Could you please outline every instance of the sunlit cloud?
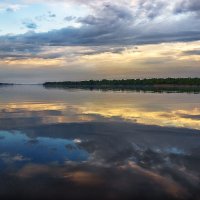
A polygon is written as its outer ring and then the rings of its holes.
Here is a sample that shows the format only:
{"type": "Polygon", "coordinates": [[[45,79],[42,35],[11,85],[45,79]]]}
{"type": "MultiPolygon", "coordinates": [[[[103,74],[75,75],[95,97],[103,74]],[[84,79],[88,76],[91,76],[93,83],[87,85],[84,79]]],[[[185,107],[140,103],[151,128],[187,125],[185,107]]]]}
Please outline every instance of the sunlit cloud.
{"type": "Polygon", "coordinates": [[[0,12],[3,19],[0,34],[0,54],[1,62],[0,74],[2,74],[3,81],[10,82],[20,81],[23,82],[37,82],[63,80],[61,73],[65,74],[66,80],[70,80],[112,78],[132,78],[180,76],[185,77],[192,76],[198,76],[200,73],[198,65],[200,59],[199,50],[200,31],[199,10],[199,4],[197,0],[187,1],[178,0],[174,1],[154,0],[120,0],[116,2],[112,2],[108,0],[102,0],[87,1],[73,0],[68,1],[62,0],[58,1],[52,0],[48,1],[44,0],[18,0],[14,5],[12,1],[0,2],[0,10],[4,10],[9,9],[15,11],[12,13],[0,12]],[[44,73],[40,78],[33,72],[35,67],[39,68],[44,73]],[[33,75],[31,79],[25,80],[27,76],[20,77],[24,73],[33,75]],[[5,70],[6,67],[10,68],[10,64],[13,66],[12,73],[9,69],[5,70]],[[54,72],[47,67],[54,68],[54,72]],[[14,19],[16,23],[10,24],[14,19]]]}
{"type": "Polygon", "coordinates": [[[20,69],[21,68],[30,68],[31,65],[33,68],[33,66],[41,68],[41,67],[48,66],[48,67],[50,66],[54,66],[59,64],[59,66],[61,62],[62,64],[62,60],[56,59],[40,59],[34,58],[36,59],[30,59],[14,60],[6,60],[0,63],[4,64],[11,65],[12,65],[16,66],[14,65],[21,65],[20,69]]]}

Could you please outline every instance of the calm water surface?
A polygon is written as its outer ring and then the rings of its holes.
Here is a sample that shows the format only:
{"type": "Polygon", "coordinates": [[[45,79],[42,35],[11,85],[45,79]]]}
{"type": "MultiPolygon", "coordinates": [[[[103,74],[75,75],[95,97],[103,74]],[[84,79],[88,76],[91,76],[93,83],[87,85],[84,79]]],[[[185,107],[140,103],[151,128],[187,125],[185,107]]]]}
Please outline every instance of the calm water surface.
{"type": "Polygon", "coordinates": [[[200,94],[174,93],[149,93],[102,91],[46,89],[41,86],[13,86],[13,87],[0,87],[0,199],[7,199],[121,199],[183,199],[200,200],[200,94]]]}

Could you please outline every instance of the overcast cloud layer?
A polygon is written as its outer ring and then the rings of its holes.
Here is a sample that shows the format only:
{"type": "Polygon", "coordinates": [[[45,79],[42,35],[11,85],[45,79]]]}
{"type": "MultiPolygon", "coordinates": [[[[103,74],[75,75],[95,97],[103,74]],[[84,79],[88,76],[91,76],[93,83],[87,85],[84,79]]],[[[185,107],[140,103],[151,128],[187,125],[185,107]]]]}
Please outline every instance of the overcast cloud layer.
{"type": "MultiPolygon", "coordinates": [[[[132,48],[133,53],[137,51],[138,46],[147,44],[176,43],[178,42],[187,43],[195,42],[200,40],[200,0],[176,0],[172,1],[160,0],[134,0],[130,1],[126,0],[111,1],[101,0],[62,0],[58,1],[50,0],[39,0],[35,1],[29,0],[19,0],[14,4],[10,1],[3,1],[0,5],[0,13],[9,16],[13,14],[21,20],[21,31],[12,31],[6,34],[1,34],[0,39],[0,60],[9,63],[14,60],[39,59],[53,60],[54,59],[68,59],[79,59],[83,56],[92,56],[104,53],[120,54],[128,49],[132,48]],[[32,13],[32,16],[22,17],[19,13],[25,13],[26,9],[33,7],[37,4],[42,6],[48,7],[46,12],[40,15],[32,13]],[[58,9],[60,5],[66,9],[66,14],[61,16],[58,9]],[[53,25],[57,26],[57,20],[63,21],[59,28],[52,29],[53,25]],[[47,27],[42,31],[42,26],[47,27]],[[72,9],[76,10],[70,13],[72,9]]],[[[199,49],[191,47],[182,52],[182,56],[194,55],[199,56],[199,49]]],[[[6,25],[3,26],[2,32],[5,32],[6,25]]],[[[6,64],[2,62],[2,66],[6,64]]]]}

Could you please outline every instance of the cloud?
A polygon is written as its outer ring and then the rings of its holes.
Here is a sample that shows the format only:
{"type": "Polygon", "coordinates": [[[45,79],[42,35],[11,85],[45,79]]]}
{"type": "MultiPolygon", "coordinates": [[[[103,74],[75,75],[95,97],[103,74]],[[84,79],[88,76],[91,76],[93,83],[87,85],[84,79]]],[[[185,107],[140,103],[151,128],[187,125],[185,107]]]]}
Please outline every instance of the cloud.
{"type": "Polygon", "coordinates": [[[57,15],[56,14],[49,11],[49,12],[35,17],[35,20],[40,21],[38,22],[45,21],[52,22],[55,17],[56,19],[57,15]]]}
{"type": "Polygon", "coordinates": [[[167,9],[170,4],[165,1],[159,0],[140,0],[138,4],[138,9],[139,13],[146,16],[147,18],[152,19],[153,19],[158,16],[162,14],[162,11],[163,13],[166,9],[167,11],[167,9]]]}
{"type": "Polygon", "coordinates": [[[49,10],[48,15],[50,18],[55,18],[56,16],[57,15],[53,13],[52,14],[49,10]]]}
{"type": "MultiPolygon", "coordinates": [[[[200,41],[200,19],[193,14],[198,12],[198,1],[194,0],[187,1],[177,0],[173,1],[157,0],[118,0],[116,3],[109,0],[80,0],[58,1],[52,0],[44,1],[29,1],[27,0],[20,4],[27,4],[44,3],[49,6],[46,12],[38,14],[31,19],[24,20],[23,24],[29,32],[22,34],[0,36],[0,61],[7,64],[14,63],[18,66],[24,65],[31,62],[41,64],[47,63],[52,66],[55,62],[50,63],[52,60],[59,61],[61,66],[67,66],[66,68],[74,67],[73,63],[77,61],[75,65],[79,65],[84,66],[82,70],[78,69],[71,72],[75,77],[75,72],[79,74],[84,71],[94,77],[94,72],[87,66],[92,66],[95,71],[98,65],[100,71],[102,59],[105,59],[104,68],[109,69],[105,66],[110,66],[113,62],[119,68],[120,64],[110,61],[112,55],[115,60],[125,53],[129,54],[128,60],[133,63],[128,63],[131,74],[145,74],[144,69],[140,70],[138,66],[152,66],[151,74],[158,73],[161,75],[165,73],[169,75],[166,69],[170,69],[172,74],[172,67],[177,65],[185,67],[180,70],[187,70],[182,75],[191,74],[187,72],[193,67],[192,75],[198,71],[194,62],[199,60],[195,57],[190,64],[188,60],[184,62],[179,60],[178,56],[156,55],[154,57],[145,51],[147,56],[143,59],[144,55],[140,54],[138,50],[133,48],[136,46],[151,44],[157,44],[163,50],[162,43],[170,43],[200,41]],[[84,10],[83,15],[75,12],[61,16],[58,12],[50,10],[49,4],[58,2],[66,5],[66,14],[69,5],[74,4],[78,5],[84,10]],[[47,27],[50,24],[59,23],[61,19],[62,28],[52,30],[41,26],[45,23],[44,21],[48,22],[47,27]],[[164,66],[166,62],[170,66],[165,69],[160,70],[160,65],[164,66]],[[129,51],[136,52],[140,57],[131,56],[129,51]],[[137,72],[130,69],[133,64],[137,72]],[[95,61],[90,57],[96,57],[95,61]],[[87,55],[90,59],[86,60],[87,55]]],[[[187,60],[190,55],[199,55],[198,49],[193,52],[193,47],[182,49],[183,53],[180,57],[187,60]]],[[[128,73],[123,72],[124,69],[119,71],[117,75],[124,73],[126,77],[128,73]]],[[[179,75],[178,68],[173,71],[179,75]]],[[[123,62],[127,61],[124,55],[123,62]]],[[[113,67],[110,73],[114,74],[113,67]]],[[[58,70],[59,76],[61,71],[58,70]]],[[[150,74],[149,70],[146,74],[150,74]]],[[[106,76],[105,72],[102,76],[106,76]]],[[[84,77],[90,77],[85,75],[84,77]]]]}
{"type": "Polygon", "coordinates": [[[198,50],[191,50],[185,51],[184,50],[183,55],[199,55],[200,57],[200,49],[196,49],[198,50]]]}
{"type": "Polygon", "coordinates": [[[9,12],[13,12],[15,11],[11,8],[7,8],[6,11],[9,12]]]}
{"type": "Polygon", "coordinates": [[[30,158],[27,158],[20,154],[12,155],[6,152],[2,153],[0,155],[0,160],[1,160],[6,163],[10,164],[11,163],[17,162],[30,161],[30,158]]]}
{"type": "Polygon", "coordinates": [[[180,0],[182,1],[178,1],[178,3],[177,3],[174,11],[176,12],[174,13],[181,13],[190,12],[194,12],[199,14],[200,12],[200,1],[198,0],[180,0]]]}
{"type": "Polygon", "coordinates": [[[0,2],[0,9],[3,9],[7,12],[12,12],[10,13],[18,11],[19,10],[24,7],[24,5],[16,4],[3,4],[2,6],[0,2]]]}
{"type": "Polygon", "coordinates": [[[28,20],[27,20],[23,22],[23,24],[26,28],[34,30],[34,29],[38,29],[36,28],[38,27],[36,23],[28,20]]]}
{"type": "MultiPolygon", "coordinates": [[[[57,30],[41,33],[35,33],[12,36],[13,37],[8,36],[0,37],[0,42],[5,39],[14,42],[20,41],[25,44],[36,44],[54,46],[86,45],[125,45],[146,44],[150,44],[166,42],[191,41],[200,40],[200,24],[198,19],[194,18],[187,18],[176,20],[172,16],[167,19],[162,18],[164,15],[165,8],[170,6],[163,1],[151,0],[146,1],[140,0],[138,5],[135,8],[129,5],[124,5],[117,3],[105,3],[98,7],[93,8],[93,12],[85,17],[76,18],[72,16],[68,16],[64,19],[68,21],[74,20],[82,26],[77,28],[73,27],[67,27],[57,30]]],[[[33,30],[37,28],[37,24],[31,21],[25,21],[23,24],[29,29],[33,30]]],[[[51,13],[53,17],[55,15],[51,13]]]]}
{"type": "Polygon", "coordinates": [[[67,16],[63,19],[66,21],[72,21],[76,19],[76,17],[74,16],[67,16]]]}

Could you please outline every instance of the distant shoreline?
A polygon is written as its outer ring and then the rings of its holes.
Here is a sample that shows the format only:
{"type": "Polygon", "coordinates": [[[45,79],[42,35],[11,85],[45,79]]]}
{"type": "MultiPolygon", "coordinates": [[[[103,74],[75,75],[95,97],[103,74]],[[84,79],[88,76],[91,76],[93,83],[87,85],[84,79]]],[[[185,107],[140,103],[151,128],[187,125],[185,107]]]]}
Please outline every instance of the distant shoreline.
{"type": "Polygon", "coordinates": [[[8,86],[15,85],[13,83],[0,83],[0,86],[8,86]]]}
{"type": "MultiPolygon", "coordinates": [[[[158,93],[165,92],[176,92],[180,93],[184,92],[189,93],[200,93],[200,78],[153,78],[149,79],[134,79],[110,80],[102,79],[104,80],[100,80],[78,81],[74,81],[52,82],[46,82],[42,84],[30,84],[33,85],[41,85],[48,89],[52,88],[69,89],[73,89],[96,90],[102,90],[106,91],[108,90],[121,91],[125,90],[123,91],[154,92],[160,92],[158,93]]],[[[24,84],[4,83],[0,83],[0,86],[4,86],[25,85],[31,85],[29,84],[24,84]]]]}
{"type": "Polygon", "coordinates": [[[111,80],[99,80],[79,81],[75,81],[53,82],[47,82],[42,85],[46,88],[53,88],[78,89],[99,90],[127,90],[144,91],[163,92],[161,91],[174,92],[200,92],[200,78],[168,78],[164,79],[143,79],[111,80]]]}
{"type": "Polygon", "coordinates": [[[190,86],[200,86],[200,78],[152,78],[150,79],[129,79],[123,80],[125,79],[117,80],[105,80],[107,79],[99,80],[77,81],[73,81],[53,82],[47,82],[43,84],[46,86],[55,86],[53,85],[60,86],[95,86],[93,87],[102,86],[116,86],[120,87],[129,86],[150,86],[161,87],[165,86],[169,87],[173,86],[183,86],[181,87],[190,86]]]}

